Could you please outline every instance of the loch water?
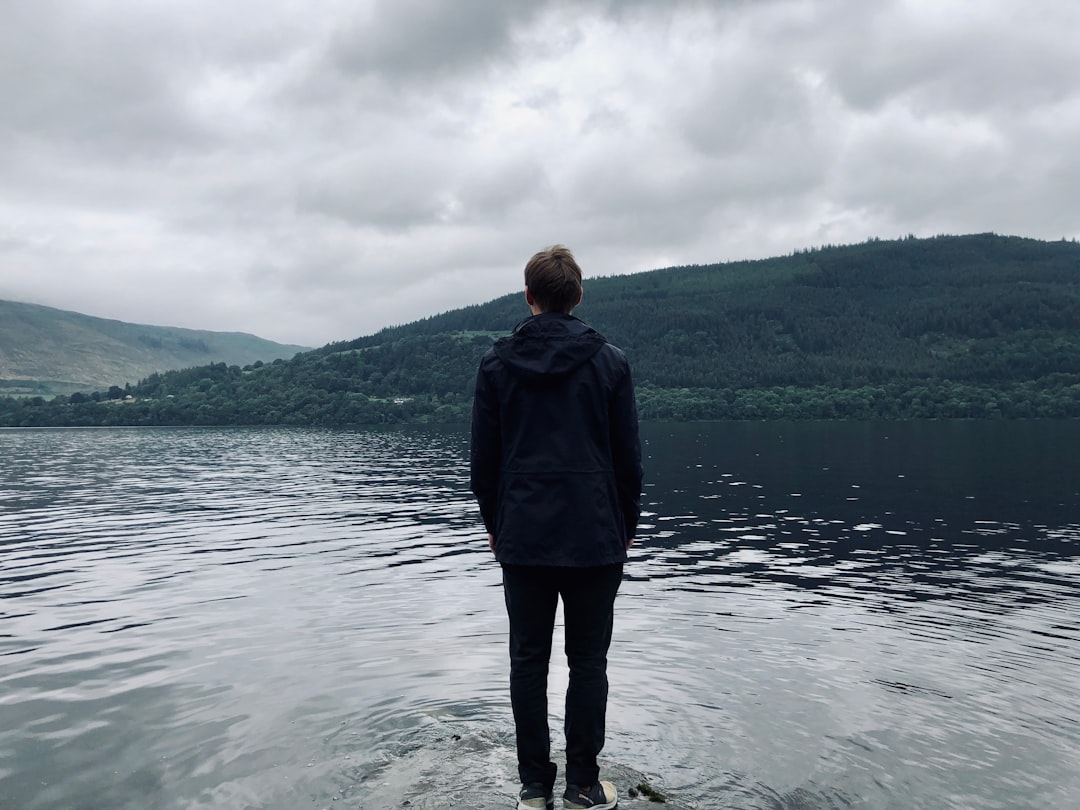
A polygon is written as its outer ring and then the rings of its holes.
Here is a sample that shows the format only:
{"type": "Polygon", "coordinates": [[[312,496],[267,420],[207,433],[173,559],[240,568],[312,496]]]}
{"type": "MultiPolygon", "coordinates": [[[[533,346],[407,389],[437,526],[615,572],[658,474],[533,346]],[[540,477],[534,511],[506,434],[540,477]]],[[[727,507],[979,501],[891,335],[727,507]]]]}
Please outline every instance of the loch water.
{"type": "MultiPolygon", "coordinates": [[[[0,430],[0,806],[2,810],[210,808],[512,807],[515,790],[502,591],[467,486],[468,434],[452,427],[375,430],[261,429],[128,429],[0,430]]],[[[641,773],[683,806],[702,808],[1059,808],[1080,806],[1080,461],[1075,421],[984,422],[643,424],[646,512],[617,601],[605,763],[641,773]]],[[[565,664],[556,653],[550,683],[553,740],[558,749],[565,664]]]]}

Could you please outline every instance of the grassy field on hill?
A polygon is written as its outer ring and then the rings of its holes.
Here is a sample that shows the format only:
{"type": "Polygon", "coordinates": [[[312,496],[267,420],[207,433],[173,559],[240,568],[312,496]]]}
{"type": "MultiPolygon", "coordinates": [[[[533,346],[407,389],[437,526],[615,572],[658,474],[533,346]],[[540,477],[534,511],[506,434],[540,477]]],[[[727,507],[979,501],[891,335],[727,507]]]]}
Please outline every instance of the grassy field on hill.
{"type": "Polygon", "coordinates": [[[0,393],[47,396],[85,391],[106,390],[111,386],[133,384],[154,372],[206,365],[212,362],[243,364],[291,357],[306,348],[280,344],[243,333],[228,333],[134,324],[30,304],[0,300],[0,393]]]}

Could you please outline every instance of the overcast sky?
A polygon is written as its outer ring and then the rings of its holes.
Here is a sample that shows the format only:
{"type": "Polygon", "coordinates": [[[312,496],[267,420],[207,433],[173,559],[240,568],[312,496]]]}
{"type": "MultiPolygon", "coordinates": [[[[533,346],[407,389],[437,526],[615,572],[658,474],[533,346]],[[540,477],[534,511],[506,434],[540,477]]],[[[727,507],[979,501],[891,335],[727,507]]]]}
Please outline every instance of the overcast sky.
{"type": "Polygon", "coordinates": [[[826,243],[987,231],[1049,239],[1080,237],[1080,4],[1074,0],[578,0],[572,3],[531,0],[174,0],[4,0],[0,34],[0,296],[134,322],[250,333],[314,347],[518,290],[526,258],[544,246],[560,241],[575,250],[587,278],[670,266],[772,256],[826,243]]]}

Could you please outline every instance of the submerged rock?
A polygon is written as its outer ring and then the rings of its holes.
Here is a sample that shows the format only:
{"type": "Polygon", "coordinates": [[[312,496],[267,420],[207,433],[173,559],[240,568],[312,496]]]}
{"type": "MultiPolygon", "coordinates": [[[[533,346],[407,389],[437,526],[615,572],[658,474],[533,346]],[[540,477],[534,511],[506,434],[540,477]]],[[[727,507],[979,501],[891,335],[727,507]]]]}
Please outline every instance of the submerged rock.
{"type": "MultiPolygon", "coordinates": [[[[406,806],[412,810],[433,810],[437,808],[460,807],[472,810],[503,810],[514,805],[519,787],[512,734],[494,734],[441,724],[419,730],[412,744],[388,756],[385,762],[356,775],[352,788],[343,791],[340,798],[344,807],[380,810],[406,806]]],[[[615,783],[619,791],[621,808],[660,806],[639,790],[638,786],[652,784],[648,776],[624,764],[601,759],[601,777],[615,783]],[[638,793],[637,798],[631,795],[631,789],[638,793]]],[[[662,806],[674,810],[692,810],[691,805],[680,803],[677,796],[649,788],[666,799],[662,806]]],[[[556,755],[560,778],[556,785],[556,793],[561,794],[564,762],[556,755]]]]}

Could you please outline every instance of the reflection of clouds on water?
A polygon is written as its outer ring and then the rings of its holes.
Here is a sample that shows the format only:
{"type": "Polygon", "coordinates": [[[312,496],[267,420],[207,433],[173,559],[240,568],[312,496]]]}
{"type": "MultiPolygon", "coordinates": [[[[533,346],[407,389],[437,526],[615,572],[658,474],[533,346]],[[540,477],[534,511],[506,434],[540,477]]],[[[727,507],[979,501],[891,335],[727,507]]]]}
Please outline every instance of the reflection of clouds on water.
{"type": "MultiPolygon", "coordinates": [[[[230,807],[367,806],[413,776],[434,789],[485,774],[501,806],[514,789],[504,613],[500,586],[467,485],[467,437],[460,431],[210,430],[27,431],[2,433],[0,540],[0,796],[16,796],[20,810],[61,806],[93,794],[107,807],[230,807]],[[440,735],[453,726],[465,745],[452,747],[440,735]]],[[[1060,487],[1072,457],[1053,460],[1058,484],[995,476],[988,446],[996,446],[1014,469],[1041,446],[1032,426],[1020,426],[1024,449],[977,434],[979,464],[963,462],[962,430],[893,425],[887,452],[866,425],[644,426],[664,433],[647,466],[646,509],[618,603],[611,666],[608,762],[640,772],[701,807],[986,806],[1074,806],[1079,796],[1080,721],[1070,703],[1077,690],[1077,500],[1060,487]]],[[[552,664],[551,709],[556,750],[566,665],[557,651],[552,664]]]]}
{"type": "Polygon", "coordinates": [[[35,700],[13,701],[9,697],[31,688],[14,680],[4,684],[8,697],[3,706],[6,734],[0,737],[0,795],[15,808],[101,807],[120,808],[176,806],[170,799],[179,780],[195,791],[215,783],[210,765],[227,761],[233,733],[245,718],[220,711],[220,692],[195,686],[169,683],[172,662],[166,656],[138,658],[134,651],[128,661],[113,653],[111,664],[80,667],[71,661],[44,663],[27,676],[34,681],[35,700]]]}
{"type": "Polygon", "coordinates": [[[0,673],[5,705],[0,738],[0,795],[16,797],[19,808],[70,806],[75,794],[101,798],[101,807],[265,806],[258,797],[293,771],[297,761],[319,751],[321,732],[368,705],[359,754],[385,736],[402,707],[431,700],[425,682],[451,683],[501,709],[502,626],[493,569],[481,563],[474,508],[465,497],[459,435],[406,438],[395,434],[227,430],[30,431],[4,434],[6,507],[22,506],[0,517],[1,596],[20,611],[0,614],[0,659],[14,666],[0,673]],[[116,708],[102,712],[96,708],[95,689],[108,696],[116,708]],[[128,783],[160,785],[156,798],[128,783]],[[63,748],[49,741],[59,733],[69,737],[63,748]],[[20,475],[41,465],[49,475],[20,475]]]}
{"type": "Polygon", "coordinates": [[[1052,574],[1063,576],[1080,576],[1080,561],[1076,560],[1065,560],[1061,561],[1036,563],[1035,567],[1052,574]]]}
{"type": "MultiPolygon", "coordinates": [[[[630,634],[641,661],[658,654],[646,641],[662,633],[677,640],[663,645],[664,674],[677,670],[675,693],[713,695],[717,721],[703,725],[700,713],[667,714],[654,733],[671,744],[701,728],[718,735],[709,753],[732,769],[768,771],[765,782],[775,785],[826,778],[864,798],[880,791],[902,805],[1053,806],[1080,798],[1080,784],[1069,763],[1079,754],[1080,721],[1068,704],[1080,684],[1075,677],[1080,626],[1069,617],[1076,608],[1076,493],[1061,491],[1061,462],[1051,483],[1014,474],[1025,459],[1062,451],[1050,428],[1044,441],[1033,441],[1033,426],[1021,427],[1023,448],[984,439],[985,425],[970,426],[981,464],[966,463],[963,429],[943,425],[930,447],[918,443],[926,425],[891,427],[914,434],[887,452],[860,426],[810,426],[828,440],[817,451],[835,455],[828,467],[821,467],[801,425],[788,428],[802,446],[804,465],[768,437],[769,427],[736,424],[717,430],[683,425],[656,426],[680,467],[654,459],[653,474],[675,485],[647,491],[665,535],[642,537],[643,572],[630,568],[635,597],[643,599],[660,587],[681,609],[652,628],[635,626],[630,634]],[[694,663],[702,660],[725,662],[704,673],[694,663]],[[703,484],[695,493],[688,471],[696,470],[703,484]]],[[[702,768],[693,792],[711,795],[718,783],[702,768]]],[[[663,683],[649,683],[666,699],[663,683]]]]}
{"type": "MultiPolygon", "coordinates": [[[[857,598],[872,602],[995,597],[995,590],[1047,599],[1037,584],[1016,581],[1015,569],[1033,566],[1043,556],[1073,555],[1068,527],[1044,523],[1052,508],[1066,513],[1069,503],[1064,492],[1043,492],[1043,481],[1014,474],[1019,450],[1009,445],[999,447],[1000,463],[1010,471],[998,477],[975,425],[983,468],[964,463],[963,438],[952,426],[940,426],[952,442],[944,458],[940,440],[929,454],[910,435],[902,443],[868,439],[862,425],[853,431],[834,425],[816,425],[828,442],[820,451],[831,454],[831,464],[822,466],[799,429],[792,427],[802,451],[793,456],[771,428],[742,424],[711,432],[695,426],[655,426],[680,464],[660,467],[657,474],[677,485],[648,492],[663,534],[644,532],[641,550],[651,556],[647,577],[680,579],[692,567],[697,588],[708,575],[713,586],[738,585],[731,577],[740,576],[751,582],[774,581],[809,589],[844,588],[857,598]],[[979,477],[982,492],[974,506],[954,493],[970,484],[973,472],[979,477]],[[1024,520],[989,519],[989,512],[1015,513],[1015,503],[1027,504],[1024,520]],[[1001,556],[979,557],[987,550],[1002,550],[1001,556]],[[941,467],[943,458],[950,460],[945,469],[959,477],[947,476],[941,467]],[[1017,480],[1027,481],[1028,491],[1017,490],[1017,480]],[[863,578],[853,581],[851,570],[860,569],[863,578]],[[696,492],[691,480],[696,474],[700,484],[696,492]]],[[[925,433],[925,426],[893,425],[890,432],[925,433]]],[[[1025,437],[1024,451],[1031,455],[1040,444],[1025,437]]],[[[1080,500],[1073,492],[1071,504],[1080,509],[1080,500]]],[[[654,461],[654,472],[665,457],[654,461]]]]}

